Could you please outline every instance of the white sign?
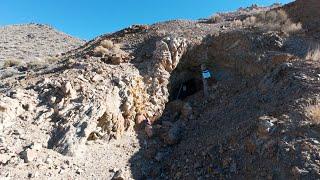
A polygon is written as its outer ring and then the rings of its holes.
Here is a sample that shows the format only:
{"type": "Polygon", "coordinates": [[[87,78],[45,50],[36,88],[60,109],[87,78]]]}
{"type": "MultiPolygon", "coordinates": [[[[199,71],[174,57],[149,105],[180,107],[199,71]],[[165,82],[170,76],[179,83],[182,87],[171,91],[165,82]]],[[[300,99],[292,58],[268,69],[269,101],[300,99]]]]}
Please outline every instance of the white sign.
{"type": "Polygon", "coordinates": [[[202,70],[202,75],[204,79],[208,79],[211,78],[211,75],[209,71],[208,70],[204,70],[203,72],[202,70]]]}

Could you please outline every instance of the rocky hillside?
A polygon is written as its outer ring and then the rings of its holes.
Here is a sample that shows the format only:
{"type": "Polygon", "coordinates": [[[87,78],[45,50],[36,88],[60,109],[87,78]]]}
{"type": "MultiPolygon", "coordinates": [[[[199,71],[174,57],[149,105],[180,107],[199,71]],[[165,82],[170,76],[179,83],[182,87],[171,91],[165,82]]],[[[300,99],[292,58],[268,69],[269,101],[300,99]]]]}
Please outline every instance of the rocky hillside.
{"type": "Polygon", "coordinates": [[[12,68],[19,72],[3,76],[0,85],[0,163],[1,169],[0,176],[16,179],[28,178],[66,178],[93,179],[97,178],[118,179],[257,179],[315,179],[320,177],[319,135],[319,66],[320,52],[316,35],[317,27],[307,24],[319,16],[306,16],[294,10],[308,7],[311,12],[317,7],[317,1],[298,1],[282,7],[278,5],[266,8],[254,6],[240,9],[236,12],[216,15],[210,18],[197,21],[184,21],[180,20],[164,22],[151,25],[135,25],[112,34],[102,35],[78,48],[65,53],[50,65],[44,66],[23,66],[15,64],[2,68],[3,73],[12,68]],[[209,70],[213,72],[214,79],[209,81],[209,96],[204,98],[201,77],[201,65],[206,65],[209,70]]]}
{"type": "Polygon", "coordinates": [[[319,24],[320,12],[316,9],[320,9],[320,5],[318,1],[314,0],[309,0],[305,1],[301,0],[297,0],[296,2],[292,3],[289,4],[284,7],[286,11],[289,15],[292,20],[296,22],[300,22],[302,23],[305,30],[308,35],[311,36],[316,39],[319,40],[320,36],[320,31],[319,24]]]}
{"type": "Polygon", "coordinates": [[[22,63],[37,61],[44,61],[51,58],[52,59],[61,54],[68,51],[78,47],[84,44],[84,41],[70,36],[58,31],[51,27],[47,25],[37,24],[25,24],[21,25],[13,25],[5,26],[0,28],[0,65],[6,62],[8,63],[9,61],[24,64],[22,63]]]}

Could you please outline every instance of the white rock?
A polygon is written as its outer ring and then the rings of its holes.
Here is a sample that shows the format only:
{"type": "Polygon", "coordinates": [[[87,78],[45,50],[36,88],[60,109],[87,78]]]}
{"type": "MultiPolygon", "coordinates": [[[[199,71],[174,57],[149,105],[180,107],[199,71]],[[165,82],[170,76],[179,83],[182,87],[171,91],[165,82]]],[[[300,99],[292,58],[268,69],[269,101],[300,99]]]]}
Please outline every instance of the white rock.
{"type": "Polygon", "coordinates": [[[8,162],[10,160],[11,156],[10,154],[0,154],[0,164],[4,164],[8,162]]]}
{"type": "Polygon", "coordinates": [[[68,83],[67,81],[63,87],[63,90],[64,94],[71,98],[72,99],[76,98],[77,94],[76,96],[76,92],[73,88],[70,82],[68,80],[68,83]]]}
{"type": "Polygon", "coordinates": [[[94,82],[98,82],[103,80],[103,77],[102,76],[97,74],[98,75],[93,76],[93,78],[91,80],[94,82]]]}
{"type": "Polygon", "coordinates": [[[33,161],[37,156],[37,152],[35,150],[31,149],[27,149],[21,153],[22,158],[23,158],[25,163],[27,163],[33,161]]]}
{"type": "Polygon", "coordinates": [[[52,164],[53,162],[53,160],[49,157],[47,157],[45,161],[46,164],[52,164]]]}
{"type": "Polygon", "coordinates": [[[41,150],[42,148],[42,144],[40,143],[33,143],[31,147],[31,149],[33,149],[37,151],[41,150]]]}

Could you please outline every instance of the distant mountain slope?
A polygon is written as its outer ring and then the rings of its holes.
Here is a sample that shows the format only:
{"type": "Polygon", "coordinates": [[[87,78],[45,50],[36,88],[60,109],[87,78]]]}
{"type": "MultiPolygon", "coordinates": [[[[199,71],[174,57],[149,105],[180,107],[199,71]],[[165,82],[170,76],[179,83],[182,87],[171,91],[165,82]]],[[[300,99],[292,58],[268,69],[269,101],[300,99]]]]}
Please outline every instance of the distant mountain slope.
{"type": "Polygon", "coordinates": [[[36,24],[24,24],[20,25],[12,25],[0,27],[0,62],[6,60],[12,59],[26,61],[30,61],[38,58],[42,58],[50,56],[54,56],[70,50],[82,45],[84,41],[66,34],[58,31],[51,27],[46,25],[36,24]]]}

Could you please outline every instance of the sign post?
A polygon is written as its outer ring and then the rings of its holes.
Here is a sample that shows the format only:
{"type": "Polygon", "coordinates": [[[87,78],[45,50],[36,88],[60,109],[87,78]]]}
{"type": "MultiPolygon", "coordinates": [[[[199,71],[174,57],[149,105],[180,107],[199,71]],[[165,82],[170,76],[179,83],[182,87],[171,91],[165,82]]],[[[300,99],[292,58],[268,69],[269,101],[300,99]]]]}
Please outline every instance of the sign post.
{"type": "Polygon", "coordinates": [[[207,98],[209,94],[208,91],[208,84],[207,79],[211,78],[211,73],[210,75],[209,69],[208,71],[206,67],[203,63],[201,66],[202,73],[203,89],[204,93],[204,97],[207,98]]]}

